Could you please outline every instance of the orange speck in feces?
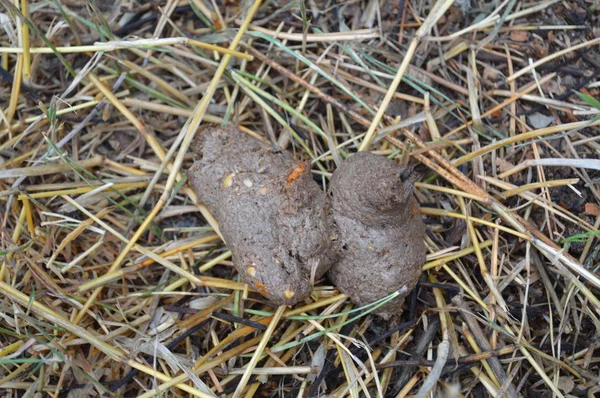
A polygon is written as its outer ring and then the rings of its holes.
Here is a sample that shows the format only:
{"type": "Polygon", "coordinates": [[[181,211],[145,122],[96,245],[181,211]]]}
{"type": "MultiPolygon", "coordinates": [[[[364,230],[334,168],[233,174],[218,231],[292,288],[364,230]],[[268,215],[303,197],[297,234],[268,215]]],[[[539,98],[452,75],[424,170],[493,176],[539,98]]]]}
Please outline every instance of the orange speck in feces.
{"type": "Polygon", "coordinates": [[[412,216],[419,214],[420,212],[418,205],[413,205],[411,209],[410,214],[412,216]]]}
{"type": "Polygon", "coordinates": [[[302,162],[295,168],[294,168],[290,174],[287,179],[288,184],[290,184],[299,178],[302,174],[306,172],[307,170],[306,163],[302,162]]]}
{"type": "Polygon", "coordinates": [[[259,294],[260,293],[262,295],[268,295],[269,293],[265,285],[261,282],[257,280],[255,280],[254,283],[259,294]]]}

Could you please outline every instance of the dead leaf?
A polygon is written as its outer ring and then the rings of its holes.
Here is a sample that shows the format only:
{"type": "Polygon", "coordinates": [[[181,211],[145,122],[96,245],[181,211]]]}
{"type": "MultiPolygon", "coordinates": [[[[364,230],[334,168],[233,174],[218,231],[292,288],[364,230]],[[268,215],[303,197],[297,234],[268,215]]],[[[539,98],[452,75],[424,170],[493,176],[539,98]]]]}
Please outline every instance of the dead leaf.
{"type": "Polygon", "coordinates": [[[557,386],[562,392],[567,393],[571,392],[573,390],[574,386],[575,385],[572,377],[568,376],[561,376],[559,378],[557,386]]]}
{"type": "Polygon", "coordinates": [[[511,163],[501,158],[496,158],[496,165],[501,173],[503,173],[514,168],[514,165],[511,163]]]}
{"type": "Polygon", "coordinates": [[[512,31],[510,35],[511,39],[518,42],[524,42],[528,40],[530,36],[529,32],[525,31],[512,31]]]}
{"type": "Polygon", "coordinates": [[[539,129],[544,128],[550,125],[554,120],[555,119],[551,116],[547,116],[542,114],[538,112],[536,112],[528,117],[529,124],[536,129],[539,129]]]}
{"type": "Polygon", "coordinates": [[[600,206],[596,205],[598,204],[590,203],[586,203],[584,209],[584,214],[595,216],[600,216],[600,206]]]}

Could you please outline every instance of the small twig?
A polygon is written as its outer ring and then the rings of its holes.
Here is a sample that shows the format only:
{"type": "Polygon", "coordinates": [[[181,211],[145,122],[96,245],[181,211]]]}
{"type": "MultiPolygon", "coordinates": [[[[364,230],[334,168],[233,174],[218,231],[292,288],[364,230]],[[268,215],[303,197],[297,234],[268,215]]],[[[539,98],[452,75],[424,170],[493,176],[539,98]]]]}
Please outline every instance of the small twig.
{"type": "Polygon", "coordinates": [[[247,366],[241,380],[240,380],[236,389],[233,395],[233,398],[239,398],[246,386],[252,373],[263,353],[270,338],[286,308],[286,306],[279,306],[272,319],[268,327],[264,333],[260,342],[256,349],[250,362],[247,366]]]}
{"type": "Polygon", "coordinates": [[[553,59],[563,56],[563,55],[586,47],[593,46],[600,43],[600,37],[592,40],[588,41],[569,47],[557,52],[555,52],[531,64],[510,76],[507,77],[507,82],[510,82],[533,70],[539,66],[553,59]]]}
{"type": "MultiPolygon", "coordinates": [[[[48,175],[68,172],[73,170],[73,165],[67,164],[58,164],[52,165],[35,166],[31,167],[0,170],[0,179],[16,178],[21,177],[28,177],[48,175]]],[[[95,156],[90,158],[76,163],[76,167],[84,169],[91,168],[101,165],[104,159],[104,157],[100,155],[95,156]]]]}
{"type": "Polygon", "coordinates": [[[440,18],[444,15],[446,11],[454,2],[454,0],[438,0],[431,9],[430,13],[415,34],[404,57],[402,62],[398,69],[393,81],[392,81],[384,98],[380,104],[378,110],[371,123],[364,139],[359,148],[360,152],[368,149],[375,135],[376,130],[391,100],[393,95],[396,91],[415,53],[420,42],[430,31],[440,18]]]}

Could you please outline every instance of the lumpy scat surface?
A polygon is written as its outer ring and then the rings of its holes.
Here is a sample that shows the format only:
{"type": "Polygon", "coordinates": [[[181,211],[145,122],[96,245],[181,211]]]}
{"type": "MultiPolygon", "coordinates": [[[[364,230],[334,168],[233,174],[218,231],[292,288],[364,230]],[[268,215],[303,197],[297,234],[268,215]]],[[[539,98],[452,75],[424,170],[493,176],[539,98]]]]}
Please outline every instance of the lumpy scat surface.
{"type": "MultiPolygon", "coordinates": [[[[341,164],[332,177],[329,191],[332,201],[333,219],[338,231],[341,247],[339,258],[329,272],[330,278],[334,284],[350,297],[355,304],[362,306],[382,298],[406,286],[408,292],[414,288],[419,278],[425,259],[426,250],[424,244],[425,229],[418,210],[418,206],[412,195],[412,183],[406,180],[406,170],[396,165],[395,161],[363,151],[351,156],[341,164]]],[[[378,313],[385,317],[400,313],[405,293],[381,308],[378,313]]]]}
{"type": "Polygon", "coordinates": [[[290,182],[288,178],[298,167],[298,162],[287,152],[274,151],[270,146],[234,128],[214,128],[200,130],[194,149],[196,160],[188,172],[191,185],[197,194],[198,202],[204,204],[218,221],[223,236],[232,254],[234,265],[244,280],[257,291],[277,304],[293,304],[310,296],[314,279],[322,276],[332,264],[337,252],[332,239],[332,221],[327,196],[312,179],[309,172],[304,172],[290,182]]]}

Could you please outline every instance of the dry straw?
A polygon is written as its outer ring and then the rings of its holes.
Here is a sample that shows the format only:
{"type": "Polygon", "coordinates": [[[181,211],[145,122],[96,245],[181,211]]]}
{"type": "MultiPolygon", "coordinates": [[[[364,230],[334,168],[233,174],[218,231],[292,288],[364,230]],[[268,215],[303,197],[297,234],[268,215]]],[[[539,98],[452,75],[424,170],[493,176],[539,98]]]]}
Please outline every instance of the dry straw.
{"type": "Polygon", "coordinates": [[[598,47],[589,13],[559,0],[474,2],[472,10],[455,1],[346,2],[329,7],[315,1],[261,2],[168,1],[158,7],[140,2],[42,2],[0,0],[0,221],[0,389],[16,396],[151,396],[246,397],[262,395],[354,397],[463,396],[598,395],[600,307],[598,274],[600,211],[598,47]],[[325,279],[318,281],[310,298],[292,308],[275,307],[239,280],[217,222],[186,183],[185,171],[192,161],[190,151],[201,125],[229,124],[314,166],[311,171],[324,189],[338,164],[355,151],[368,150],[414,168],[421,178],[414,191],[427,227],[427,259],[419,286],[405,304],[403,316],[388,323],[370,313],[395,295],[359,309],[325,279]],[[566,21],[578,14],[577,24],[566,21]]]}

